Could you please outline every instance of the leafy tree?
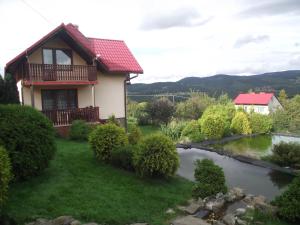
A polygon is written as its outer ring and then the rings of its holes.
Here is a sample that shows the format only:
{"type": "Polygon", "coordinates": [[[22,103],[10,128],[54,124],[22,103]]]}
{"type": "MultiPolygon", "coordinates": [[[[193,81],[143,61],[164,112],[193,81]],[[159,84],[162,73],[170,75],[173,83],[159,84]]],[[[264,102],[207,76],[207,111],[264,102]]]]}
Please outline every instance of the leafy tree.
{"type": "Polygon", "coordinates": [[[232,120],[231,126],[230,127],[233,132],[237,134],[251,134],[252,132],[250,125],[250,123],[248,119],[247,114],[243,112],[237,112],[232,120]]]}
{"type": "Polygon", "coordinates": [[[1,88],[0,95],[0,103],[5,104],[19,104],[19,95],[15,79],[14,78],[11,74],[7,73],[6,72],[4,79],[5,80],[3,80],[0,74],[0,90],[1,88]]]}
{"type": "Polygon", "coordinates": [[[224,131],[223,135],[230,135],[230,129],[231,121],[234,116],[236,111],[234,106],[233,103],[231,103],[224,105],[218,104],[209,106],[204,112],[201,118],[201,120],[205,120],[205,118],[209,115],[219,115],[222,119],[224,123],[224,131]]]}
{"type": "Polygon", "coordinates": [[[226,105],[232,103],[232,99],[229,97],[227,93],[220,95],[217,100],[218,103],[222,105],[226,105]]]}
{"type": "Polygon", "coordinates": [[[194,178],[195,176],[196,183],[193,188],[193,196],[197,198],[200,197],[202,198],[209,197],[221,192],[225,194],[227,192],[227,188],[225,182],[225,176],[222,168],[216,165],[215,165],[213,161],[208,159],[205,159],[201,160],[197,160],[195,164],[196,164],[196,168],[194,174],[194,178]]]}
{"type": "Polygon", "coordinates": [[[219,139],[223,137],[225,130],[225,126],[226,122],[224,118],[219,114],[210,114],[203,117],[202,117],[200,121],[201,127],[201,132],[207,140],[208,139],[219,139]]]}
{"type": "Polygon", "coordinates": [[[146,110],[146,111],[149,115],[153,124],[160,124],[162,123],[167,124],[171,119],[174,113],[175,108],[174,107],[173,103],[167,98],[159,98],[161,99],[157,99],[147,105],[146,110]]]}
{"type": "Polygon", "coordinates": [[[189,141],[195,142],[199,142],[203,140],[203,136],[201,132],[201,129],[199,121],[193,120],[186,125],[182,131],[181,136],[182,139],[187,138],[188,138],[189,141]]]}
{"type": "Polygon", "coordinates": [[[215,103],[215,99],[210,97],[205,93],[201,92],[191,92],[190,94],[190,98],[183,102],[178,103],[176,107],[176,117],[183,119],[198,119],[202,114],[207,107],[215,103]]]}
{"type": "Polygon", "coordinates": [[[283,89],[281,89],[279,93],[279,99],[280,103],[284,105],[288,97],[285,90],[283,89]]]}
{"type": "Polygon", "coordinates": [[[249,119],[251,127],[253,133],[258,133],[263,134],[268,133],[270,132],[272,128],[272,124],[273,122],[271,117],[267,115],[264,115],[257,113],[252,112],[251,114],[250,112],[249,119]]]}

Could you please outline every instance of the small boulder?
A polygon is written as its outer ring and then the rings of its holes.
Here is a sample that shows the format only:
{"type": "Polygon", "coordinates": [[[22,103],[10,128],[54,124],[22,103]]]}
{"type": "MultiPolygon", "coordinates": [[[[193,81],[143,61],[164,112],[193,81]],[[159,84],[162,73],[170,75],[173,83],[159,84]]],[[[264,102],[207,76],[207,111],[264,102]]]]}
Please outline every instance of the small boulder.
{"type": "Polygon", "coordinates": [[[246,209],[244,208],[239,208],[235,210],[235,215],[238,216],[244,215],[246,213],[246,209]]]}
{"type": "Polygon", "coordinates": [[[69,225],[75,220],[70,216],[61,216],[59,217],[55,218],[57,219],[52,220],[52,224],[55,225],[69,225]]]}
{"type": "Polygon", "coordinates": [[[237,219],[236,222],[237,225],[247,225],[247,222],[243,220],[239,219],[237,219]]]}
{"type": "Polygon", "coordinates": [[[228,214],[224,216],[222,220],[226,225],[235,225],[236,218],[235,217],[233,214],[228,214]]]}
{"type": "Polygon", "coordinates": [[[175,214],[175,211],[171,208],[170,208],[166,210],[166,214],[175,214]]]}
{"type": "Polygon", "coordinates": [[[77,220],[73,220],[75,221],[72,221],[70,225],[81,225],[81,222],[77,220]]]}
{"type": "Polygon", "coordinates": [[[133,223],[135,224],[130,224],[133,225],[148,225],[148,223],[133,223]]]}
{"type": "Polygon", "coordinates": [[[218,198],[220,199],[216,199],[208,201],[205,206],[206,209],[209,210],[216,212],[220,211],[224,205],[225,204],[225,200],[222,198],[218,198]]]}
{"type": "Polygon", "coordinates": [[[229,191],[225,196],[225,200],[228,202],[233,202],[241,199],[245,197],[245,193],[243,189],[236,187],[235,187],[230,190],[229,191]]]}
{"type": "Polygon", "coordinates": [[[170,223],[173,225],[210,225],[210,224],[203,220],[199,218],[194,217],[190,215],[188,216],[187,216],[176,219],[172,222],[170,223]]]}

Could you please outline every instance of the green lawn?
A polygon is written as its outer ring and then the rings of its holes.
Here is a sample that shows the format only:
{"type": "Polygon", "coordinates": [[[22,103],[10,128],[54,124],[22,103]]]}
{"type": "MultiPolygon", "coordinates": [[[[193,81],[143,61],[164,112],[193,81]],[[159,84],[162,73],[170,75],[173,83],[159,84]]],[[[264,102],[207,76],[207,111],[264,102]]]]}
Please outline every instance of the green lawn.
{"type": "Polygon", "coordinates": [[[264,225],[296,225],[296,223],[289,223],[272,216],[273,215],[269,215],[261,213],[257,211],[253,211],[246,214],[246,218],[248,218],[252,217],[253,219],[250,223],[249,221],[249,225],[259,225],[257,224],[264,225]]]}
{"type": "Polygon", "coordinates": [[[147,135],[155,133],[161,132],[161,130],[160,126],[149,125],[145,125],[143,126],[139,126],[139,127],[141,130],[143,134],[143,135],[147,135]]]}
{"type": "Polygon", "coordinates": [[[58,139],[57,144],[58,150],[55,158],[52,162],[50,168],[45,171],[43,175],[25,182],[12,185],[11,188],[7,210],[8,215],[14,218],[20,223],[42,217],[45,218],[53,218],[62,215],[70,215],[84,222],[95,222],[114,225],[123,224],[129,224],[135,222],[147,222],[151,224],[165,224],[169,217],[164,213],[168,209],[184,202],[191,197],[191,193],[192,183],[178,177],[168,180],[145,180],[138,178],[135,174],[128,172],[97,162],[94,158],[92,152],[88,147],[87,143],[74,142],[66,140],[58,139]]]}

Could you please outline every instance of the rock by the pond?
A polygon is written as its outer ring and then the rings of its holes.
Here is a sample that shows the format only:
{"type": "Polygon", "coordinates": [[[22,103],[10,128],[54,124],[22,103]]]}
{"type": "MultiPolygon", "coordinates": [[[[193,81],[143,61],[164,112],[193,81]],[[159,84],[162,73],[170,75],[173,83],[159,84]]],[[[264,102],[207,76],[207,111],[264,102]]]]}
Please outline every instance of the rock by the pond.
{"type": "Polygon", "coordinates": [[[166,214],[174,214],[176,212],[171,208],[170,208],[166,210],[166,214]]]}
{"type": "Polygon", "coordinates": [[[239,208],[235,210],[235,215],[240,216],[246,213],[246,209],[244,208],[239,208]]]}
{"type": "Polygon", "coordinates": [[[225,225],[223,222],[218,220],[219,221],[215,221],[211,224],[216,225],[225,225]]]}
{"type": "Polygon", "coordinates": [[[233,187],[235,188],[230,189],[226,195],[225,193],[225,200],[228,202],[232,202],[242,199],[244,196],[245,198],[245,193],[243,189],[237,187],[233,187]]]}
{"type": "Polygon", "coordinates": [[[236,224],[239,225],[247,225],[247,222],[241,219],[237,218],[236,220],[236,224]]]}
{"type": "Polygon", "coordinates": [[[256,196],[252,195],[248,195],[242,200],[249,205],[255,206],[257,204],[264,203],[266,202],[266,198],[264,196],[260,195],[256,196]]]}
{"type": "Polygon", "coordinates": [[[75,219],[70,216],[62,216],[58,217],[56,219],[52,220],[52,225],[70,225],[75,219]]]}
{"type": "Polygon", "coordinates": [[[70,225],[81,225],[81,222],[77,220],[74,220],[73,223],[72,221],[70,225]]]}
{"type": "Polygon", "coordinates": [[[235,217],[233,214],[228,214],[224,216],[222,220],[226,225],[235,225],[236,218],[235,217]]]}
{"type": "Polygon", "coordinates": [[[133,223],[135,224],[130,224],[133,225],[148,225],[148,223],[133,223]]]}
{"type": "Polygon", "coordinates": [[[224,198],[216,198],[218,199],[214,199],[209,201],[205,204],[205,208],[212,211],[217,212],[221,210],[225,203],[225,202],[224,198]]]}
{"type": "Polygon", "coordinates": [[[199,200],[197,201],[193,199],[192,199],[188,201],[189,203],[189,205],[187,206],[178,206],[177,208],[182,211],[191,215],[195,214],[199,209],[203,207],[204,204],[199,201],[199,200]]]}
{"type": "Polygon", "coordinates": [[[199,218],[194,217],[190,215],[188,216],[182,217],[174,220],[171,224],[174,225],[210,225],[210,224],[203,220],[199,218]]]}

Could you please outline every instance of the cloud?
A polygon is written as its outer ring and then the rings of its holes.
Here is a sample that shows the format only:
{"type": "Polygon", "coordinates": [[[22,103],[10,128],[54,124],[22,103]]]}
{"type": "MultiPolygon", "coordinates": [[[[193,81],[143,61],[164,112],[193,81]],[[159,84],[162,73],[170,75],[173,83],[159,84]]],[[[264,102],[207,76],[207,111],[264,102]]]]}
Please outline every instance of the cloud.
{"type": "Polygon", "coordinates": [[[260,3],[249,7],[239,13],[239,16],[244,17],[269,16],[278,15],[290,13],[296,14],[300,14],[300,1],[298,0],[261,0],[260,3]]]}
{"type": "Polygon", "coordinates": [[[198,11],[194,8],[187,7],[185,8],[179,8],[170,12],[166,12],[162,14],[150,15],[146,16],[140,27],[143,30],[166,29],[174,27],[190,27],[201,26],[207,23],[212,20],[212,17],[202,17],[198,11]]]}
{"type": "Polygon", "coordinates": [[[245,36],[244,36],[236,40],[236,42],[235,42],[233,47],[235,48],[239,48],[245,45],[247,45],[251,43],[261,43],[267,41],[269,41],[270,37],[267,35],[256,35],[258,36],[251,35],[247,35],[245,36]]]}

